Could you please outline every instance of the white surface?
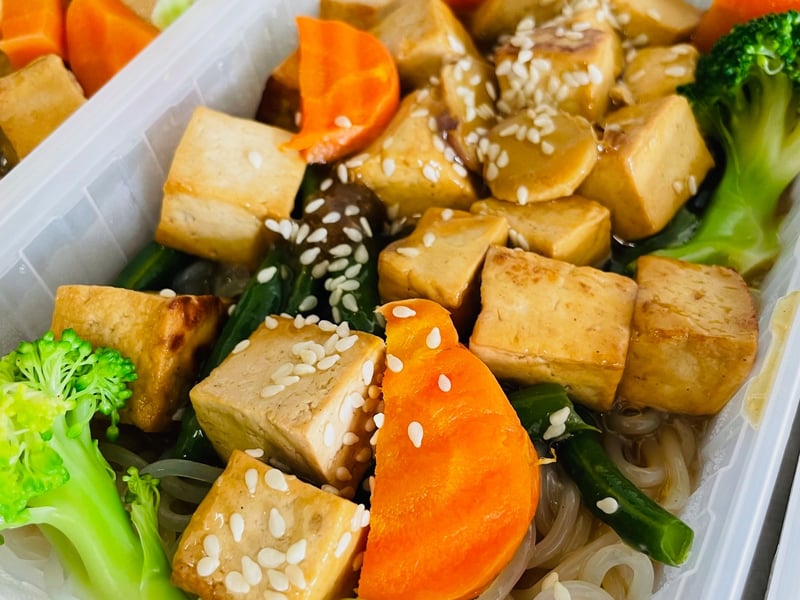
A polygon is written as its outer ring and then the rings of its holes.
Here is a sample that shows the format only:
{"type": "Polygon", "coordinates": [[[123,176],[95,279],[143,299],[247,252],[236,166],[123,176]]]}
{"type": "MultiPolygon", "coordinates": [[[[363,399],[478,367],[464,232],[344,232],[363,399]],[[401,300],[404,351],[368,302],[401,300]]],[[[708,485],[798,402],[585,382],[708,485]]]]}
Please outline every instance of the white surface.
{"type": "MultiPolygon", "coordinates": [[[[186,17],[173,25],[131,64],[124,76],[111,82],[0,183],[0,353],[10,350],[19,339],[36,337],[48,328],[55,287],[63,283],[101,283],[109,280],[135,251],[153,236],[161,194],[160,190],[175,146],[194,107],[202,103],[237,115],[253,115],[267,74],[291,49],[294,38],[291,14],[314,11],[317,3],[310,0],[201,0],[186,17]]],[[[759,428],[752,427],[742,413],[743,394],[739,394],[714,421],[705,444],[701,484],[682,515],[695,530],[696,538],[689,562],[680,569],[667,569],[655,597],[662,599],[731,599],[741,597],[798,404],[798,380],[795,366],[800,363],[800,323],[796,320],[777,372],[776,382],[759,428]]],[[[769,315],[776,299],[800,286],[800,274],[796,262],[800,211],[796,210],[786,221],[784,236],[788,246],[763,287],[762,351],[769,343],[769,315]]]]}

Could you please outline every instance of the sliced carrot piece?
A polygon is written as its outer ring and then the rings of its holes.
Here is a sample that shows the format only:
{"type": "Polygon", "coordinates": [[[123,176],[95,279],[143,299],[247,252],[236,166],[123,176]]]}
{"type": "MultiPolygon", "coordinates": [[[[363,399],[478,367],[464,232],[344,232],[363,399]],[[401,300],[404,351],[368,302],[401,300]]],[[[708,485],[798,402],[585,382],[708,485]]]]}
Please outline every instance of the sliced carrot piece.
{"type": "Polygon", "coordinates": [[[533,519],[539,496],[539,472],[537,455],[524,428],[492,373],[474,354],[460,344],[448,312],[434,301],[417,299],[389,303],[379,309],[386,319],[387,369],[383,379],[384,421],[377,436],[375,481],[372,497],[370,526],[358,590],[359,597],[368,600],[453,600],[472,598],[486,588],[513,556],[533,519]]]}
{"type": "Polygon", "coordinates": [[[303,16],[296,19],[299,35],[299,83],[301,103],[301,129],[285,146],[299,151],[309,163],[331,162],[365,147],[380,134],[396,111],[400,97],[399,77],[393,57],[385,46],[374,36],[340,21],[324,20],[303,16]]]}
{"type": "Polygon", "coordinates": [[[87,96],[91,96],[129,62],[159,34],[159,30],[139,16],[120,0],[71,0],[66,15],[66,28],[67,50],[70,66],[87,96]]]}
{"type": "Polygon", "coordinates": [[[64,19],[62,0],[2,0],[2,20],[0,26],[3,38],[0,42],[0,48],[8,57],[14,69],[20,69],[36,58],[50,53],[65,58],[64,19]]]}
{"type": "Polygon", "coordinates": [[[735,25],[766,14],[784,12],[791,9],[800,10],[800,0],[715,0],[709,9],[704,13],[698,26],[692,37],[692,41],[700,50],[705,52],[709,51],[717,39],[730,32],[731,28],[735,25]]]}

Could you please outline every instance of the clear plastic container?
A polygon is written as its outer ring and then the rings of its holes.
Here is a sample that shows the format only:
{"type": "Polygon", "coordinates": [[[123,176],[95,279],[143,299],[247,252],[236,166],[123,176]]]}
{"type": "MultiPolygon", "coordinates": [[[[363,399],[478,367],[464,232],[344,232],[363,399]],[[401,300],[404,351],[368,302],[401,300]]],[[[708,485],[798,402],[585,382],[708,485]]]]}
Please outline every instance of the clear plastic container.
{"type": "MultiPolygon", "coordinates": [[[[154,233],[164,178],[176,145],[195,105],[204,104],[235,115],[253,116],[267,75],[295,45],[293,15],[317,11],[315,0],[201,0],[188,14],[168,29],[127,68],[124,76],[115,78],[0,183],[0,352],[8,352],[20,340],[38,336],[49,326],[54,290],[62,283],[106,283],[154,233]]],[[[778,500],[787,495],[793,471],[780,472],[800,396],[797,366],[800,362],[800,319],[790,318],[784,340],[772,333],[769,319],[779,299],[800,288],[800,270],[797,265],[800,209],[788,216],[783,231],[785,250],[764,284],[761,294],[761,351],[755,374],[766,364],[773,379],[757,424],[746,409],[746,385],[712,423],[703,446],[700,484],[682,515],[697,535],[689,561],[680,569],[666,568],[658,583],[656,599],[729,599],[742,597],[750,572],[768,572],[772,555],[756,552],[761,531],[777,532],[781,514],[766,515],[774,491],[778,500]],[[773,336],[779,345],[768,359],[773,336]]],[[[800,204],[800,187],[794,186],[795,204],[800,204]]]]}

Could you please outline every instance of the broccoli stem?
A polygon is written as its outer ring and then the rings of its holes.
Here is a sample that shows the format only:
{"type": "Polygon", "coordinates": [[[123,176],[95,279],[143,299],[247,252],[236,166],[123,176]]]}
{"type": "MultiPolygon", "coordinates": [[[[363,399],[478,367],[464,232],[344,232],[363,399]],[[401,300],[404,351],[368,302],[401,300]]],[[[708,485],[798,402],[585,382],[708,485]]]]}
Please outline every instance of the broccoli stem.
{"type": "Polygon", "coordinates": [[[169,569],[146,569],[145,554],[163,553],[159,541],[148,537],[139,538],[131,525],[131,518],[121,502],[111,468],[100,453],[87,427],[80,433],[78,439],[68,438],[65,419],[60,418],[55,421],[53,437],[50,443],[59,454],[71,475],[70,479],[58,488],[30,499],[27,511],[28,523],[40,525],[71,574],[96,598],[124,598],[132,600],[185,599],[185,594],[170,584],[169,569]]]}

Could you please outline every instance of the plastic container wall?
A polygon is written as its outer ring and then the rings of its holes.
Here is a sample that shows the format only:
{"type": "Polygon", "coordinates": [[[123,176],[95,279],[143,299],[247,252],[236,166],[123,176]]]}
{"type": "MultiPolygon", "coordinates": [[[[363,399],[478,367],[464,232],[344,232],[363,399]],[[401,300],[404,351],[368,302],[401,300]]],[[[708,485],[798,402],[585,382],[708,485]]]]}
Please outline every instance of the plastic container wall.
{"type": "MultiPolygon", "coordinates": [[[[138,248],[151,239],[156,224],[162,186],[174,149],[195,106],[204,104],[235,115],[253,116],[266,76],[295,45],[293,15],[316,12],[317,2],[306,0],[201,0],[186,17],[177,22],[130,64],[124,76],[113,80],[0,183],[0,351],[7,352],[20,340],[38,336],[49,326],[54,290],[62,283],[106,283],[138,248]]],[[[800,321],[794,318],[772,371],[774,381],[757,427],[745,411],[746,395],[743,389],[713,422],[703,447],[700,485],[682,514],[695,531],[696,540],[688,563],[679,569],[666,569],[658,585],[656,599],[740,598],[753,560],[759,569],[769,568],[769,557],[754,555],[791,429],[800,394],[796,366],[800,361],[800,321]]],[[[772,337],[769,318],[779,299],[800,286],[797,262],[800,213],[796,208],[784,226],[785,251],[765,282],[761,296],[761,351],[756,372],[766,363],[772,337]]],[[[800,188],[795,188],[794,199],[800,205],[800,188]]]]}

